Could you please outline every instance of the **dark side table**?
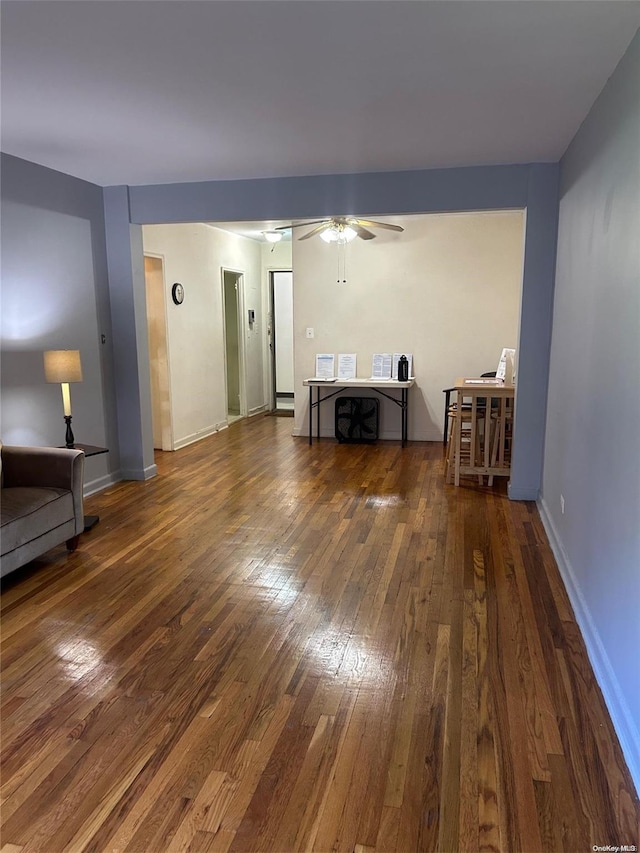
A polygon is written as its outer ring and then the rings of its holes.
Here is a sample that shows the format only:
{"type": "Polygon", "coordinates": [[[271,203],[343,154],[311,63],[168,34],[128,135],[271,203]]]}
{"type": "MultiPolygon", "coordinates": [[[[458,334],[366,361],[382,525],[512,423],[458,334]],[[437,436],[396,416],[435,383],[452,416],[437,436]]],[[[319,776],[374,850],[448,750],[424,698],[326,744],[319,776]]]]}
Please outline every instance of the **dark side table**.
{"type": "MultiPolygon", "coordinates": [[[[109,452],[108,449],[103,447],[85,444],[75,443],[72,449],[83,450],[85,457],[89,457],[109,452]]],[[[99,521],[99,516],[95,515],[84,515],[84,531],[86,532],[92,529],[99,521]]]]}

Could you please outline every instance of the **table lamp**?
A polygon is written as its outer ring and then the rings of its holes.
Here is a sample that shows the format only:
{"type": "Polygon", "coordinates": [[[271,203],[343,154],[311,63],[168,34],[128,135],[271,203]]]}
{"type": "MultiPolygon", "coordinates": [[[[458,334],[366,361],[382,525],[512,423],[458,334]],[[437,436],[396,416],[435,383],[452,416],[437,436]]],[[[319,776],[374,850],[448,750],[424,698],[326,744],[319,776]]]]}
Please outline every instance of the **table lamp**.
{"type": "Polygon", "coordinates": [[[44,359],[45,375],[47,383],[60,383],[62,390],[64,417],[66,424],[66,447],[74,448],[74,437],[71,427],[71,405],[69,383],[82,381],[82,371],[79,350],[56,350],[44,352],[44,359]]]}

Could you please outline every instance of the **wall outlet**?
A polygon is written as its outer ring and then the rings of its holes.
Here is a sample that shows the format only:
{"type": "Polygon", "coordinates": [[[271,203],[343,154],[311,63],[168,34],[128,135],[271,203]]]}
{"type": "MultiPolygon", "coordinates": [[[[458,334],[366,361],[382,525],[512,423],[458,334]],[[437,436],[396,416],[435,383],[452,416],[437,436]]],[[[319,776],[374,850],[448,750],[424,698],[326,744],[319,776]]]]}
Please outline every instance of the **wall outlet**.
{"type": "Polygon", "coordinates": [[[564,514],[565,510],[565,501],[564,497],[561,493],[560,496],[560,503],[561,513],[564,514]]]}
{"type": "Polygon", "coordinates": [[[314,328],[310,327],[306,327],[306,338],[309,339],[313,339],[314,337],[314,328]]]}

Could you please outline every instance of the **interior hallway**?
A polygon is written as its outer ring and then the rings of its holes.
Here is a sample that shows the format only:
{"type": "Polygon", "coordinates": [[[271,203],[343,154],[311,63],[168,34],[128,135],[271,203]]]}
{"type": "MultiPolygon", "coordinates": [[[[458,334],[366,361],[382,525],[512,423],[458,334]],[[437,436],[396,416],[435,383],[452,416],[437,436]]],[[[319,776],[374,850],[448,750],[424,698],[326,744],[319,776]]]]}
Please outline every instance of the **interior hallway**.
{"type": "Polygon", "coordinates": [[[444,486],[441,444],[381,442],[371,447],[292,438],[289,418],[256,417],[174,453],[157,453],[159,477],[146,482],[122,482],[87,500],[85,510],[102,518],[73,555],[60,548],[7,579],[2,596],[3,671],[2,842],[12,851],[162,851],[417,850],[588,851],[595,845],[638,845],[638,803],[534,504],[509,502],[503,487],[444,486]]]}

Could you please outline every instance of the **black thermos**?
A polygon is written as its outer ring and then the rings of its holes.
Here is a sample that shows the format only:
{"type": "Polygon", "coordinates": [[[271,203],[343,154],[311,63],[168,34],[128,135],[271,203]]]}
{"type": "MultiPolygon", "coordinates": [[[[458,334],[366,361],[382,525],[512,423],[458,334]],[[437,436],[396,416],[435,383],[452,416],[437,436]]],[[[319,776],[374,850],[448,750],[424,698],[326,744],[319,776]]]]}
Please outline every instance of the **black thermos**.
{"type": "Polygon", "coordinates": [[[398,381],[404,382],[408,381],[409,377],[409,371],[408,360],[404,354],[400,356],[398,364],[398,381]]]}

